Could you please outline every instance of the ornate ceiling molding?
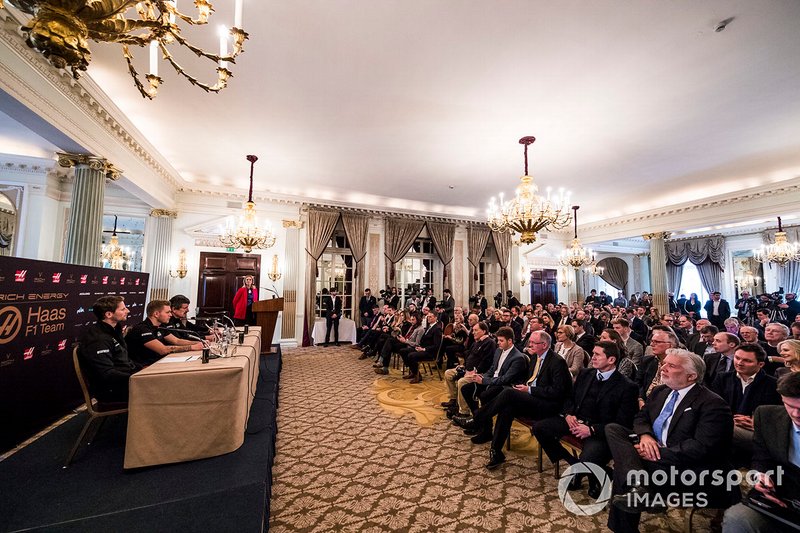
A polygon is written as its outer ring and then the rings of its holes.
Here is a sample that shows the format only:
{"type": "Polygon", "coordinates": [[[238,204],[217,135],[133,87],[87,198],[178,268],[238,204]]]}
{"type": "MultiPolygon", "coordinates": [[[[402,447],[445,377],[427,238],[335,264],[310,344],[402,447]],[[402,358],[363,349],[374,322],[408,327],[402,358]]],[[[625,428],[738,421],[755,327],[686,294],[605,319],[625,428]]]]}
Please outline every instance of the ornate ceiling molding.
{"type": "Polygon", "coordinates": [[[643,235],[643,238],[648,241],[658,239],[669,239],[671,234],[667,230],[663,232],[648,233],[643,235]]]}
{"type": "Polygon", "coordinates": [[[58,163],[61,167],[70,168],[81,166],[85,166],[96,171],[102,172],[106,178],[112,181],[116,181],[124,171],[117,168],[105,158],[95,156],[88,154],[78,154],[57,152],[58,163]]]}

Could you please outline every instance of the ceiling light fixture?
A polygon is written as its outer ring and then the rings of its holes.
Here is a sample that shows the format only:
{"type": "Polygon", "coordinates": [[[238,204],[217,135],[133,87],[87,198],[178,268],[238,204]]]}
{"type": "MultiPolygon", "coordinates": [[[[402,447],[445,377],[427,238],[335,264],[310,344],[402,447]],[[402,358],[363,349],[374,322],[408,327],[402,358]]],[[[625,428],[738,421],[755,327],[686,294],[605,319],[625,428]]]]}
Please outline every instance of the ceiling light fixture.
{"type": "Polygon", "coordinates": [[[102,246],[101,255],[101,261],[108,264],[110,269],[124,270],[128,270],[136,253],[126,247],[120,246],[117,234],[117,226],[118,216],[114,215],[114,225],[111,238],[108,243],[102,246]]]}
{"type": "Polygon", "coordinates": [[[546,229],[556,230],[562,229],[568,225],[571,219],[568,209],[570,194],[560,189],[558,199],[551,199],[551,187],[547,188],[547,198],[540,197],[537,193],[539,188],[533,183],[533,179],[528,173],[528,146],[536,141],[534,136],[527,136],[520,139],[519,143],[524,145],[524,166],[525,174],[520,178],[521,184],[517,187],[515,197],[505,203],[501,192],[498,204],[492,196],[487,212],[487,221],[490,228],[494,231],[502,232],[519,233],[521,242],[527,244],[536,242],[537,232],[546,229]]]}
{"type": "MultiPolygon", "coordinates": [[[[120,44],[131,76],[142,96],[151,99],[155,97],[162,79],[158,74],[158,52],[182,76],[192,84],[208,92],[218,92],[225,88],[232,73],[227,67],[243,49],[243,43],[249,36],[242,28],[242,0],[236,0],[234,26],[220,37],[220,54],[210,53],[194,45],[182,36],[178,21],[188,26],[206,25],[213,8],[210,0],[193,0],[198,12],[196,20],[177,10],[177,0],[8,0],[9,4],[32,17],[21,29],[25,34],[27,44],[43,54],[55,68],[70,69],[75,80],[86,70],[91,59],[89,40],[120,44]],[[177,63],[167,47],[175,43],[202,57],[217,63],[217,82],[213,85],[200,82],[177,63]],[[132,62],[131,45],[150,48],[150,72],[145,76],[146,88],[132,62]],[[228,34],[233,38],[233,53],[228,53],[228,34]],[[127,13],[135,14],[133,18],[126,18],[127,13]]],[[[4,7],[0,0],[0,8],[4,7]]]]}
{"type": "Polygon", "coordinates": [[[796,243],[788,243],[787,234],[783,231],[781,217],[778,217],[778,230],[775,234],[775,243],[762,245],[760,249],[753,250],[753,256],[756,261],[763,263],[775,263],[782,267],[793,261],[800,261],[800,244],[796,243]]]}
{"type": "Polygon", "coordinates": [[[569,249],[563,250],[559,258],[560,265],[571,267],[577,270],[583,267],[590,266],[595,263],[595,254],[592,249],[583,247],[577,236],[577,211],[580,206],[573,206],[574,237],[572,241],[569,249]]]}
{"type": "Polygon", "coordinates": [[[242,248],[245,253],[250,253],[253,248],[264,249],[272,247],[276,241],[276,237],[268,223],[264,229],[258,226],[253,198],[253,167],[258,158],[254,155],[247,155],[246,159],[251,163],[248,201],[244,203],[242,214],[237,225],[233,225],[229,219],[224,233],[220,238],[221,243],[226,247],[235,249],[242,248]]]}

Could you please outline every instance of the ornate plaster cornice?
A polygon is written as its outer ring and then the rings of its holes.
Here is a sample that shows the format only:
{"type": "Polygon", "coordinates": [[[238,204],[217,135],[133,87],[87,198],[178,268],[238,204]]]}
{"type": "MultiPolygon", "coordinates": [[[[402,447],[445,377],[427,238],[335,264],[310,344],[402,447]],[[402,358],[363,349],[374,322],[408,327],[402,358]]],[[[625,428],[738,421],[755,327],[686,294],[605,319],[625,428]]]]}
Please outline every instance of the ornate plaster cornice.
{"type": "Polygon", "coordinates": [[[85,166],[93,170],[98,171],[103,173],[107,179],[113,181],[118,180],[122,173],[122,170],[117,168],[105,158],[95,156],[88,154],[78,154],[57,152],[58,163],[61,167],[70,168],[80,166],[85,166]]]}
{"type": "Polygon", "coordinates": [[[167,218],[177,218],[178,214],[176,210],[160,209],[152,209],[148,215],[152,217],[167,218]]]}
{"type": "Polygon", "coordinates": [[[300,221],[290,220],[285,219],[281,221],[284,228],[291,229],[303,229],[304,225],[304,221],[300,221]]]}
{"type": "Polygon", "coordinates": [[[472,219],[452,217],[446,217],[419,213],[399,211],[392,211],[384,209],[375,209],[359,208],[334,204],[312,203],[307,203],[302,206],[301,212],[305,212],[310,208],[330,210],[336,210],[342,212],[346,212],[364,214],[371,216],[383,218],[388,216],[391,217],[415,220],[420,220],[436,222],[445,222],[466,225],[478,225],[481,223],[472,219]]]}

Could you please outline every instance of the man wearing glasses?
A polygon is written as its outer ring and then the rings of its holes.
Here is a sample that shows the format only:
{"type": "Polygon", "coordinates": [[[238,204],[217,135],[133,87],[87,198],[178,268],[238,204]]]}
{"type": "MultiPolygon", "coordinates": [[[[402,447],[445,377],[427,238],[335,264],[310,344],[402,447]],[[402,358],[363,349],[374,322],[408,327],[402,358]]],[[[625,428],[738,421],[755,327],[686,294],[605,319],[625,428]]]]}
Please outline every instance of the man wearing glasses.
{"type": "Polygon", "coordinates": [[[667,349],[678,347],[679,341],[676,335],[668,328],[664,326],[655,326],[651,337],[650,346],[654,355],[644,357],[640,368],[639,391],[639,405],[642,406],[654,388],[661,384],[661,370],[667,349]]]}

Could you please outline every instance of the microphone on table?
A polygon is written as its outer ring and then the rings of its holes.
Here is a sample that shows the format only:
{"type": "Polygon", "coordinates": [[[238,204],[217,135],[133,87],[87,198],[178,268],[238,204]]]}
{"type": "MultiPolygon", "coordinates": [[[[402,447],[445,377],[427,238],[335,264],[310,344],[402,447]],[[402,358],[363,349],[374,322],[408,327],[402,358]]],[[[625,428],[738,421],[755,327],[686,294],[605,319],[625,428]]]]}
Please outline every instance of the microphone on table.
{"type": "Polygon", "coordinates": [[[263,289],[273,294],[274,294],[273,298],[280,298],[280,296],[276,289],[267,287],[259,287],[259,289],[263,289]]]}
{"type": "Polygon", "coordinates": [[[171,332],[175,332],[184,334],[191,339],[199,341],[203,343],[202,356],[202,363],[208,363],[208,360],[211,359],[219,358],[219,356],[214,354],[210,354],[210,348],[206,347],[206,340],[197,336],[196,332],[190,330],[186,330],[175,328],[162,326],[157,329],[159,329],[171,332]]]}

